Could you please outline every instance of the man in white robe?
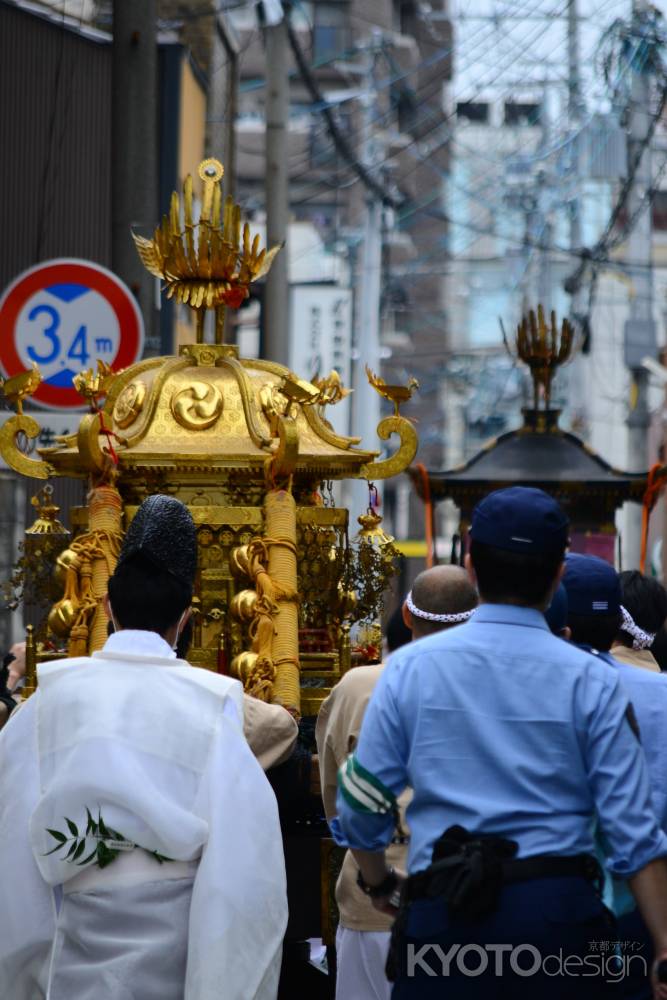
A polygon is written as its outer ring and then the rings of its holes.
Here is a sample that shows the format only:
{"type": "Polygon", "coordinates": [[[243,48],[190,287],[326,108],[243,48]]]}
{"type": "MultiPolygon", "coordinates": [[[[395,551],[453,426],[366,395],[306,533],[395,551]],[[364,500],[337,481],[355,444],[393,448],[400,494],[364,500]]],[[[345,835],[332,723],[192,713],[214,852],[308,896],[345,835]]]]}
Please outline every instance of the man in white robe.
{"type": "Polygon", "coordinates": [[[189,1000],[271,1000],[276,996],[287,911],[282,845],[275,798],[242,733],[242,691],[238,682],[191,667],[172,651],[189,610],[196,549],[192,521],[183,505],[169,497],[150,497],[136,516],[109,587],[109,610],[117,630],[94,656],[45,664],[39,670],[39,691],[15,713],[0,736],[0,996],[5,1000],[189,1000]],[[155,527],[174,552],[155,543],[155,527]]]}

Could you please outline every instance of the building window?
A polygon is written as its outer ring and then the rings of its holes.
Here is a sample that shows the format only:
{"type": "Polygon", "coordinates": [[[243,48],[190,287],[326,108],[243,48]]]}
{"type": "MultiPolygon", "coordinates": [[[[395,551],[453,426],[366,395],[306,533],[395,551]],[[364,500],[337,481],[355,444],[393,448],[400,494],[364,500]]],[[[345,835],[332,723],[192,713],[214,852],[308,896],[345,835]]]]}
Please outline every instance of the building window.
{"type": "Polygon", "coordinates": [[[652,192],[652,223],[655,230],[663,232],[667,231],[667,191],[660,190],[652,192]]]}
{"type": "Polygon", "coordinates": [[[540,105],[531,103],[505,102],[504,119],[506,125],[536,125],[540,119],[540,105]]]}
{"type": "Polygon", "coordinates": [[[314,7],[313,44],[315,62],[326,62],[337,58],[341,59],[345,57],[350,46],[349,15],[349,2],[337,2],[333,3],[316,3],[314,7]]]}
{"type": "Polygon", "coordinates": [[[489,104],[480,102],[469,102],[461,102],[457,103],[457,117],[459,120],[464,119],[471,122],[482,123],[488,123],[489,117],[489,104]]]}

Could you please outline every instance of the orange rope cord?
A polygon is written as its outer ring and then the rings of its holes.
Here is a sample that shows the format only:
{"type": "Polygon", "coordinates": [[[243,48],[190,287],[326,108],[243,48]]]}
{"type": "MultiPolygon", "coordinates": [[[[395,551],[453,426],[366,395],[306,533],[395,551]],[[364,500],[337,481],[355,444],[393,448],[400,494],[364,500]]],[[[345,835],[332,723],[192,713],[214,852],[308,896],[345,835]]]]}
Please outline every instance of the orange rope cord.
{"type": "Polygon", "coordinates": [[[655,463],[649,471],[647,478],[647,486],[642,503],[641,553],[640,554],[640,573],[645,573],[650,515],[657,501],[664,484],[663,477],[658,475],[662,468],[661,464],[655,463]]]}
{"type": "Polygon", "coordinates": [[[432,568],[434,564],[433,510],[433,507],[430,490],[430,485],[427,471],[423,463],[416,463],[416,467],[419,472],[421,478],[423,491],[423,499],[425,511],[426,565],[428,569],[432,568]]]}

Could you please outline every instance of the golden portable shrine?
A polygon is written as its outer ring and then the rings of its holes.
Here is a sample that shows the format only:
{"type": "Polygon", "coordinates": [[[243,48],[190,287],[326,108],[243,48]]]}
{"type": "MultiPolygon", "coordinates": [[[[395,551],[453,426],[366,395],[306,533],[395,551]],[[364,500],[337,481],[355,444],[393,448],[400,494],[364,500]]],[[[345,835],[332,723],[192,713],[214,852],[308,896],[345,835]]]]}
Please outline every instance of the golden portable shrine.
{"type": "Polygon", "coordinates": [[[101,602],[127,527],[145,496],[165,492],[187,503],[197,527],[198,557],[193,642],[188,658],[193,664],[239,677],[248,693],[284,706],[297,715],[315,715],[323,698],[350,663],[350,629],[357,623],[374,626],[397,553],[371,508],[359,518],[360,530],[350,539],[348,510],[337,506],[323,484],[350,478],[380,480],[404,471],[415,456],[418,440],[412,424],[398,410],[413,388],[393,387],[369,373],[374,388],[395,402],[395,412],[377,426],[381,440],[398,434],[399,448],[387,459],[359,448],[359,439],[335,434],[325,413],[346,395],[336,372],[307,382],[280,364],[239,357],[236,346],[224,343],[225,309],[241,305],[252,282],[266,274],[279,248],[261,249],[231,198],[223,202],[221,191],[222,165],[209,159],[198,168],[203,185],[199,219],[193,220],[193,180],[187,178],[182,199],[174,192],[170,210],[151,240],[134,237],[144,265],[163,281],[167,295],[195,310],[197,342],[183,346],[178,357],[150,357],[121,372],[100,365],[77,376],[73,382],[89,406],[76,431],[30,458],[18,447],[19,434],[33,440],[40,431],[36,418],[23,412],[23,402],[40,383],[39,370],[16,374],[4,384],[5,395],[18,409],[0,431],[0,453],[11,468],[31,478],[76,477],[90,481],[87,507],[71,510],[73,534],[70,540],[47,493],[35,498],[39,518],[26,534],[24,553],[13,582],[19,586],[37,560],[40,574],[53,563],[57,592],[46,621],[28,641],[29,691],[34,685],[34,661],[89,654],[104,645],[108,624],[101,602]],[[205,316],[208,309],[215,315],[215,343],[205,343],[205,316]]]}

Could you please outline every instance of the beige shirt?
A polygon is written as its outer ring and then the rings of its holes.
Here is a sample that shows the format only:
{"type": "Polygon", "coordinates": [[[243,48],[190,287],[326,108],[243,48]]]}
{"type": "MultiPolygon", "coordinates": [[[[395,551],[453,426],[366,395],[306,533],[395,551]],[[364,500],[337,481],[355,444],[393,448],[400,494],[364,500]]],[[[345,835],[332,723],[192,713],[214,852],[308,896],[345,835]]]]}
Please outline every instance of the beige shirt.
{"type": "Polygon", "coordinates": [[[279,705],[269,704],[248,695],[243,695],[244,715],[244,734],[251,749],[264,771],[285,761],[293,751],[298,733],[297,723],[287,710],[279,705]]]}
{"type": "Polygon", "coordinates": [[[640,667],[655,672],[660,672],[660,667],[650,651],[646,649],[637,650],[620,644],[615,644],[610,651],[612,656],[619,661],[630,665],[640,667]]]}
{"type": "MultiPolygon", "coordinates": [[[[336,815],[337,770],[355,747],[366,708],[383,668],[382,664],[356,667],[348,671],[321,706],[316,725],[316,740],[318,749],[323,801],[326,815],[329,820],[336,815]]],[[[378,912],[356,883],[358,869],[351,852],[347,851],[336,889],[336,897],[342,926],[358,931],[389,931],[394,919],[378,912]]],[[[391,844],[387,851],[387,862],[404,872],[406,864],[407,845],[391,844]]],[[[405,810],[412,794],[406,791],[398,800],[402,828],[405,834],[405,810]]]]}

